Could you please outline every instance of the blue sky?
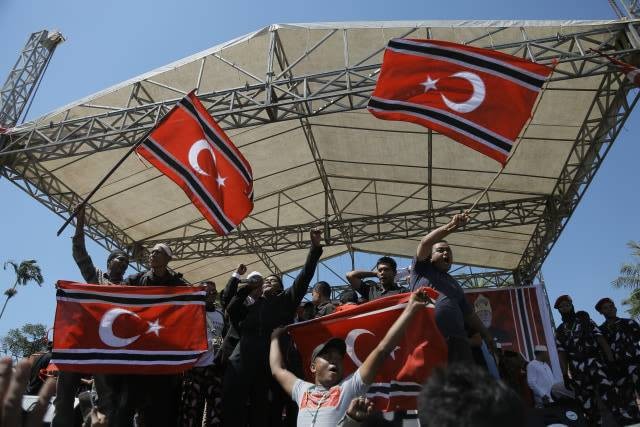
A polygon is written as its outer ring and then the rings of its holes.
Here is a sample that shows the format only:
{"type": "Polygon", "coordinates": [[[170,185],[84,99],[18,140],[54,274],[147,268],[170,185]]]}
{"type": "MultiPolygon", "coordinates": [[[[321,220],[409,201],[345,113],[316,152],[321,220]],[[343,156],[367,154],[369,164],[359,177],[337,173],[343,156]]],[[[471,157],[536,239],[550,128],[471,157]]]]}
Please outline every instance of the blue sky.
{"type": "MultiPolygon", "coordinates": [[[[0,79],[5,79],[30,33],[43,29],[59,29],[68,39],[56,52],[30,110],[29,117],[34,118],[65,104],[150,70],[272,23],[301,22],[440,19],[612,19],[614,15],[606,0],[560,2],[548,0],[532,2],[460,0],[454,3],[444,2],[389,0],[304,2],[300,1],[254,2],[243,0],[216,2],[208,0],[176,2],[142,0],[101,2],[75,1],[42,2],[18,0],[1,0],[0,6],[0,79]]],[[[640,178],[636,160],[640,157],[638,111],[632,115],[543,267],[543,273],[551,300],[563,293],[573,294],[576,307],[589,310],[597,321],[602,320],[592,307],[600,296],[610,296],[619,302],[628,292],[611,290],[610,282],[616,277],[621,261],[630,260],[626,242],[633,239],[640,240],[638,221],[640,204],[637,188],[640,178]]],[[[8,182],[0,179],[2,243],[0,247],[0,261],[36,258],[41,265],[46,280],[41,289],[33,284],[19,290],[0,322],[0,337],[8,330],[32,321],[52,325],[55,306],[53,285],[56,279],[81,279],[71,256],[70,244],[71,226],[59,239],[54,235],[62,220],[8,182]]],[[[88,247],[97,265],[104,265],[106,252],[92,242],[88,247]]],[[[9,287],[14,280],[10,271],[0,270],[0,290],[9,287]]],[[[356,260],[360,268],[371,268],[375,257],[360,254],[356,260]]],[[[342,273],[351,267],[347,260],[338,260],[331,265],[342,273]]],[[[320,275],[335,284],[338,279],[323,268],[320,275]]]]}

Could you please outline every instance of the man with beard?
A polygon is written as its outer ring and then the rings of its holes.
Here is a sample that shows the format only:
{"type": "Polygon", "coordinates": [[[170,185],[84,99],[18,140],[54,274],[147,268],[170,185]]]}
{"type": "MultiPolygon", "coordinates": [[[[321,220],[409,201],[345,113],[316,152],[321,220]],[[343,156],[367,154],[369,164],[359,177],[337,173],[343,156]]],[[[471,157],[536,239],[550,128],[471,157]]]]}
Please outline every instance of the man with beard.
{"type": "MultiPolygon", "coordinates": [[[[123,276],[129,264],[129,257],[125,252],[118,250],[112,251],[107,258],[107,270],[103,272],[93,264],[92,260],[86,249],[84,232],[85,220],[85,208],[82,204],[77,209],[75,234],[72,238],[72,255],[86,283],[91,284],[103,285],[124,284],[123,276]]],[[[83,374],[72,372],[60,371],[58,377],[56,386],[55,411],[52,421],[52,427],[64,427],[73,425],[74,413],[74,401],[82,380],[83,374]]],[[[98,396],[97,408],[100,412],[109,415],[112,409],[110,388],[109,386],[112,376],[106,375],[94,375],[94,379],[98,396]]]]}
{"type": "Polygon", "coordinates": [[[614,365],[615,370],[614,377],[619,390],[621,409],[625,411],[634,422],[640,422],[640,415],[635,394],[640,395],[640,327],[635,320],[617,317],[617,309],[613,301],[609,298],[602,298],[595,306],[596,310],[605,317],[605,322],[600,325],[600,329],[610,346],[615,360],[614,365]]]}
{"type": "Polygon", "coordinates": [[[290,288],[284,290],[281,278],[274,275],[267,276],[263,282],[248,282],[248,286],[238,289],[227,308],[231,323],[239,325],[240,340],[229,359],[225,374],[224,384],[223,417],[225,426],[246,426],[248,417],[250,426],[281,425],[282,407],[285,402],[282,389],[271,377],[268,358],[271,333],[276,327],[290,325],[293,321],[296,310],[307,291],[322,252],[321,239],[321,231],[313,230],[310,234],[311,247],[304,265],[290,288]],[[263,295],[248,307],[244,304],[247,296],[261,286],[263,295]],[[247,399],[251,408],[250,417],[246,409],[247,399]]]}
{"type": "Polygon", "coordinates": [[[556,330],[555,337],[561,369],[566,385],[574,391],[577,399],[581,404],[588,422],[595,424],[601,422],[601,417],[598,411],[597,398],[601,400],[621,425],[626,425],[630,420],[626,414],[622,412],[616,404],[617,396],[613,381],[607,377],[601,355],[602,353],[610,364],[615,359],[608,344],[600,331],[593,321],[577,316],[570,296],[562,295],[555,300],[554,308],[558,310],[562,318],[562,322],[556,330]]]}
{"type": "Polygon", "coordinates": [[[365,301],[372,301],[378,298],[397,294],[407,292],[407,288],[398,286],[395,282],[395,278],[397,270],[397,264],[394,259],[386,256],[377,259],[375,271],[367,271],[355,270],[347,273],[346,277],[353,290],[360,294],[365,301]],[[379,284],[364,279],[373,277],[378,277],[379,284]]]}
{"type": "Polygon", "coordinates": [[[467,213],[453,215],[449,223],[435,229],[422,238],[417,248],[411,279],[412,284],[422,283],[426,279],[424,285],[432,288],[439,292],[435,307],[435,317],[436,323],[447,343],[449,354],[449,363],[458,362],[473,363],[473,357],[465,325],[469,326],[471,330],[479,333],[491,352],[495,353],[495,343],[492,336],[469,304],[460,285],[448,272],[453,262],[453,256],[451,248],[444,238],[458,228],[466,224],[469,218],[467,213]]]}
{"type": "Polygon", "coordinates": [[[186,427],[206,426],[211,427],[221,425],[222,376],[224,372],[219,365],[215,363],[217,353],[220,349],[222,341],[222,332],[224,328],[224,316],[217,306],[216,301],[218,294],[215,283],[211,281],[202,282],[206,287],[206,299],[205,303],[208,349],[198,360],[193,368],[185,373],[182,383],[181,416],[181,426],[186,427]]]}

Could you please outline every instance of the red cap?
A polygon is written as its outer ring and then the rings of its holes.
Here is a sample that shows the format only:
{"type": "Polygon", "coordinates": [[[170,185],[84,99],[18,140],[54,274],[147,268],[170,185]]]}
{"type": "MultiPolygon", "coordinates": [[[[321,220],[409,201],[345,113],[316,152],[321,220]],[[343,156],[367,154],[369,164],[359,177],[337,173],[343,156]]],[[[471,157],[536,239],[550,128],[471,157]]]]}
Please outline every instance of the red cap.
{"type": "Polygon", "coordinates": [[[562,302],[566,301],[570,303],[572,303],[572,300],[570,296],[568,295],[560,295],[556,300],[554,304],[554,308],[557,309],[562,302]]]}

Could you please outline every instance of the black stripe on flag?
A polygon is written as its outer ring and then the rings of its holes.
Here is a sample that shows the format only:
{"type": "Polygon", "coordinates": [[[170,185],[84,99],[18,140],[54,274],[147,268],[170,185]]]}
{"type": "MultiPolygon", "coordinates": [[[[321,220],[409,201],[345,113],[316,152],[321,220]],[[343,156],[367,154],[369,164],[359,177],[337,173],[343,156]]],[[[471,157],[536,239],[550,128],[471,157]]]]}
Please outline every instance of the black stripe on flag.
{"type": "Polygon", "coordinates": [[[190,112],[199,123],[204,132],[207,136],[231,163],[243,176],[248,185],[252,183],[252,176],[246,168],[244,164],[237,155],[234,150],[229,147],[226,140],[218,136],[215,129],[211,128],[210,124],[205,120],[189,98],[185,97],[178,103],[182,106],[189,112],[190,112]]]}
{"type": "Polygon", "coordinates": [[[79,293],[62,289],[57,289],[56,294],[57,297],[65,297],[77,300],[100,300],[107,303],[136,305],[137,304],[143,305],[158,304],[177,302],[204,302],[206,298],[202,295],[186,294],[166,297],[152,298],[137,298],[134,296],[122,296],[106,295],[99,293],[89,293],[83,292],[79,293]]]}
{"type": "Polygon", "coordinates": [[[414,393],[418,394],[422,388],[420,384],[399,384],[395,382],[389,383],[375,383],[371,385],[367,391],[367,394],[374,394],[378,393],[383,394],[387,394],[400,392],[407,393],[414,393]]]}
{"type": "Polygon", "coordinates": [[[65,361],[95,360],[110,361],[138,361],[142,362],[157,361],[178,362],[182,361],[187,362],[198,358],[202,353],[201,351],[185,354],[168,354],[164,353],[156,354],[150,354],[128,353],[125,351],[116,353],[95,351],[79,352],[58,352],[54,350],[52,353],[52,363],[55,358],[56,362],[65,363],[65,361]]]}
{"type": "Polygon", "coordinates": [[[397,39],[389,40],[388,47],[398,49],[424,54],[443,57],[444,58],[459,61],[477,67],[482,68],[508,76],[525,84],[541,88],[546,80],[546,77],[535,77],[513,68],[484,59],[478,54],[465,53],[460,51],[431,45],[427,46],[423,45],[405,42],[397,39]]]}
{"type": "Polygon", "coordinates": [[[461,131],[475,136],[485,142],[489,146],[494,146],[508,153],[511,149],[511,145],[476,127],[445,114],[429,109],[423,108],[414,104],[409,105],[406,103],[401,104],[388,102],[381,99],[375,99],[372,97],[369,102],[368,107],[380,110],[391,112],[408,113],[420,116],[426,120],[435,119],[447,125],[452,129],[459,132],[461,131]]]}
{"type": "Polygon", "coordinates": [[[208,191],[202,187],[201,183],[192,176],[184,167],[165,152],[162,147],[150,138],[148,138],[141,144],[146,148],[150,150],[153,154],[182,177],[186,181],[190,184],[192,188],[206,205],[217,221],[221,228],[225,230],[226,234],[233,230],[236,227],[226,217],[208,191]]]}
{"type": "Polygon", "coordinates": [[[520,312],[521,322],[525,336],[524,341],[526,347],[527,355],[530,361],[534,356],[532,341],[532,338],[530,332],[531,328],[528,317],[526,311],[526,305],[524,299],[524,294],[522,289],[516,289],[516,295],[518,303],[518,308],[520,312]]]}

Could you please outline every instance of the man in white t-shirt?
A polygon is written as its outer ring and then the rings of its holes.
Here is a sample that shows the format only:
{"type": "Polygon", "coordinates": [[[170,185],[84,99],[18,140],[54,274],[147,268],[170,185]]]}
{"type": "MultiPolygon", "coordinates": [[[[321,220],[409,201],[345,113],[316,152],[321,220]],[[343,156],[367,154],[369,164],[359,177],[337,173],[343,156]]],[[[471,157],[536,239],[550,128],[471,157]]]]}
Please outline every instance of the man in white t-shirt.
{"type": "Polygon", "coordinates": [[[541,407],[548,403],[553,402],[551,395],[551,391],[553,386],[556,381],[552,371],[549,365],[549,358],[546,345],[537,345],[534,347],[535,359],[528,363],[526,370],[527,372],[527,381],[529,386],[533,393],[536,407],[541,407]]]}
{"type": "Polygon", "coordinates": [[[206,287],[206,299],[205,303],[206,317],[206,327],[208,346],[207,352],[203,353],[192,369],[186,372],[183,379],[181,404],[180,425],[185,427],[206,425],[207,426],[216,426],[221,425],[221,406],[223,369],[215,363],[215,357],[222,344],[222,332],[224,328],[224,317],[216,303],[218,293],[214,282],[209,281],[201,283],[206,287]]]}
{"type": "Polygon", "coordinates": [[[343,378],[343,360],[346,353],[346,346],[343,339],[333,338],[315,348],[311,358],[311,371],[314,376],[314,384],[301,380],[285,368],[278,338],[286,330],[281,328],[274,331],[272,336],[269,361],[273,376],[298,405],[299,409],[297,425],[308,427],[335,427],[342,420],[353,398],[365,394],[383,363],[398,343],[403,335],[412,317],[430,301],[426,294],[419,290],[412,294],[406,307],[377,346],[354,373],[347,378],[343,378]]]}

